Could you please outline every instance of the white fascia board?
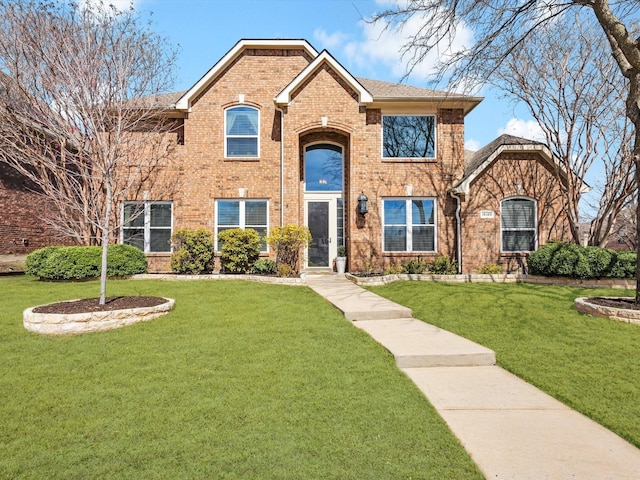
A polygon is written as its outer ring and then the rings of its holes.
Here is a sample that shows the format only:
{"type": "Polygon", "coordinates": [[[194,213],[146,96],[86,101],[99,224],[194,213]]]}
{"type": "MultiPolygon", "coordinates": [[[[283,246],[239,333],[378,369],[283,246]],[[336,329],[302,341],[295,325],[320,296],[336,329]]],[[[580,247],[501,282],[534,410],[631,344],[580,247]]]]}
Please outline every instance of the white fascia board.
{"type": "Polygon", "coordinates": [[[316,70],[323,62],[327,62],[338,74],[341,78],[349,84],[358,92],[360,104],[368,104],[373,102],[373,96],[336,60],[324,49],[308,66],[303,69],[283,91],[274,98],[274,102],[278,105],[288,105],[291,99],[291,93],[306,80],[308,76],[316,70]]]}
{"type": "Polygon", "coordinates": [[[291,47],[305,49],[311,56],[316,57],[319,53],[305,40],[282,40],[267,39],[263,40],[240,40],[202,77],[176,102],[175,108],[179,110],[188,111],[191,106],[191,100],[195,97],[222,71],[244,50],[248,48],[274,48],[279,49],[291,47]]]}
{"type": "MultiPolygon", "coordinates": [[[[538,151],[545,160],[559,169],[566,177],[566,172],[556,157],[546,145],[534,144],[529,144],[525,145],[502,145],[494,151],[491,155],[460,183],[452,189],[456,193],[468,195],[470,190],[470,184],[492,164],[498,156],[504,152],[538,151]]],[[[583,193],[589,192],[592,188],[583,181],[580,191],[583,193]]]]}

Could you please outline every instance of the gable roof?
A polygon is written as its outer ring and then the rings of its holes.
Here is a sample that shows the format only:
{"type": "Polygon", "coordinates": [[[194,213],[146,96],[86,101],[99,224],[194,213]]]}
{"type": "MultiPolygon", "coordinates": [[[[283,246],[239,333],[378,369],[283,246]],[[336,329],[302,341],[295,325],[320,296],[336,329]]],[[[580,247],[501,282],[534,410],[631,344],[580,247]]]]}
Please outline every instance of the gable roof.
{"type": "MultiPolygon", "coordinates": [[[[468,195],[471,183],[477,178],[504,152],[536,152],[546,161],[553,166],[558,166],[566,176],[566,173],[560,164],[558,159],[552,152],[547,145],[541,142],[505,134],[499,137],[476,152],[465,152],[465,175],[453,188],[453,192],[468,195]]],[[[586,183],[582,182],[582,193],[588,192],[590,188],[586,183]]]]}
{"type": "Polygon", "coordinates": [[[374,97],[362,85],[358,80],[354,77],[336,60],[331,56],[327,50],[323,50],[320,54],[287,85],[274,99],[275,103],[279,105],[285,105],[290,102],[292,92],[299,86],[314,72],[324,63],[329,64],[332,69],[348,84],[358,93],[358,99],[361,104],[371,103],[374,97]]]}
{"type": "Polygon", "coordinates": [[[218,62],[185,93],[175,102],[175,109],[186,111],[191,107],[191,102],[200,93],[230,64],[247,48],[263,49],[276,48],[283,49],[287,48],[304,50],[312,57],[317,57],[318,53],[306,40],[300,39],[291,39],[287,40],[275,39],[271,40],[257,39],[242,39],[235,44],[218,62]]]}

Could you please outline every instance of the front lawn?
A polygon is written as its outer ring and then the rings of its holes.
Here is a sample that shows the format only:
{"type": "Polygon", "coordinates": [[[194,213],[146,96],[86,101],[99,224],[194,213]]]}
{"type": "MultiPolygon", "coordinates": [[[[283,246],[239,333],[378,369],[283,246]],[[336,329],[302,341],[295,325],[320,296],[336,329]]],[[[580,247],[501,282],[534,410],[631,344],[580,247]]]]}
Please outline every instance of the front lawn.
{"type": "Polygon", "coordinates": [[[110,281],[108,295],[160,295],[177,299],[174,311],[160,319],[113,331],[66,337],[47,337],[28,332],[22,326],[21,311],[28,307],[58,300],[97,296],[98,283],[45,283],[26,277],[1,277],[0,282],[0,478],[25,479],[181,479],[205,478],[226,479],[404,479],[482,478],[481,474],[418,389],[396,367],[391,355],[367,335],[350,324],[334,308],[307,288],[228,281],[212,282],[110,281]]]}
{"type": "Polygon", "coordinates": [[[579,314],[573,306],[573,300],[580,296],[611,295],[633,295],[632,291],[610,290],[587,290],[576,288],[533,285],[529,284],[450,284],[423,282],[397,282],[387,286],[371,288],[373,292],[413,309],[414,317],[480,343],[496,351],[498,364],[598,422],[640,447],[640,326],[579,314]]]}

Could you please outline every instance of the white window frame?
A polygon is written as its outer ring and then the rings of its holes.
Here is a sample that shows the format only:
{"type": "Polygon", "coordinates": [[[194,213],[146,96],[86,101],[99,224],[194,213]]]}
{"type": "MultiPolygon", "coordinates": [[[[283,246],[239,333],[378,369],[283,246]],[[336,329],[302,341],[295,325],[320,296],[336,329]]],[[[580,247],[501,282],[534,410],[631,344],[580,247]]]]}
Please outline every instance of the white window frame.
{"type": "Polygon", "coordinates": [[[434,197],[386,197],[382,199],[382,248],[384,253],[436,253],[438,249],[438,238],[437,199],[434,197]],[[420,200],[433,202],[433,224],[425,224],[425,226],[432,226],[434,230],[434,245],[433,250],[413,250],[413,233],[412,210],[412,201],[420,200]],[[398,250],[385,250],[385,227],[394,227],[403,226],[406,230],[407,249],[402,251],[398,250]],[[389,224],[386,222],[384,205],[386,201],[406,201],[405,216],[405,224],[389,224]]]}
{"type": "Polygon", "coordinates": [[[260,144],[261,120],[260,109],[250,105],[234,105],[224,109],[224,126],[223,124],[224,132],[224,158],[242,158],[251,159],[260,158],[260,144]],[[254,135],[233,135],[227,134],[227,116],[230,111],[239,108],[245,108],[255,110],[258,116],[257,133],[254,135]],[[235,155],[228,155],[228,138],[256,138],[256,155],[245,155],[241,156],[235,155]]]}
{"type": "Polygon", "coordinates": [[[509,254],[516,253],[528,253],[537,249],[538,241],[538,204],[536,200],[530,197],[520,196],[516,196],[503,199],[500,203],[500,249],[501,253],[509,254]],[[503,207],[504,203],[513,200],[525,200],[533,203],[534,208],[533,216],[534,214],[534,223],[533,227],[519,228],[503,228],[503,207]],[[533,250],[505,250],[503,235],[505,231],[533,231],[533,250]]]}
{"type": "MultiPolygon", "coordinates": [[[[220,198],[215,200],[214,230],[215,236],[215,251],[220,253],[220,247],[218,243],[219,223],[219,202],[239,202],[239,224],[231,226],[229,225],[224,225],[224,229],[235,228],[239,228],[243,229],[247,228],[246,224],[246,202],[264,202],[266,207],[266,224],[262,225],[250,225],[248,228],[251,228],[255,226],[266,228],[266,235],[269,235],[269,200],[257,198],[248,198],[244,199],[234,198],[220,198]]],[[[269,253],[269,248],[267,244],[260,252],[261,254],[265,253],[269,253]]]]}
{"type": "Polygon", "coordinates": [[[172,247],[170,243],[167,251],[151,251],[151,230],[169,230],[171,236],[173,232],[174,224],[174,215],[173,202],[169,201],[127,201],[122,203],[121,214],[121,222],[120,243],[124,244],[125,234],[124,236],[125,230],[132,229],[138,229],[141,227],[129,227],[125,226],[125,207],[131,205],[143,205],[143,214],[144,218],[143,227],[144,231],[143,236],[143,252],[146,254],[168,254],[172,253],[172,247]],[[171,208],[171,219],[170,226],[166,227],[151,227],[151,205],[169,205],[171,208]]]}
{"type": "Polygon", "coordinates": [[[392,113],[388,114],[383,114],[380,125],[381,129],[380,141],[381,155],[382,159],[387,161],[398,160],[410,161],[425,160],[435,160],[437,156],[438,141],[437,140],[437,117],[435,114],[413,113],[392,113]],[[385,117],[433,117],[433,132],[434,140],[433,157],[395,157],[385,156],[384,142],[385,138],[385,134],[384,121],[385,117]]]}

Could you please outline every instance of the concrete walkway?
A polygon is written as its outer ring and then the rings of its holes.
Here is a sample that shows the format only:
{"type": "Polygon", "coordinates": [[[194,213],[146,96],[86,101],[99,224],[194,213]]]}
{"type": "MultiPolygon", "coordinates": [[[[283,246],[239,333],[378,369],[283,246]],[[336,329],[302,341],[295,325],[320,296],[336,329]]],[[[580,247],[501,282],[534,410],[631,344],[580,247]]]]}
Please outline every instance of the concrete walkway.
{"type": "Polygon", "coordinates": [[[407,374],[430,401],[471,456],[487,479],[541,480],[588,479],[640,479],[640,450],[603,427],[497,366],[494,351],[413,318],[409,309],[364,290],[341,275],[309,275],[306,280],[309,287],[328,300],[359,328],[363,329],[393,354],[399,368],[407,374]]]}

